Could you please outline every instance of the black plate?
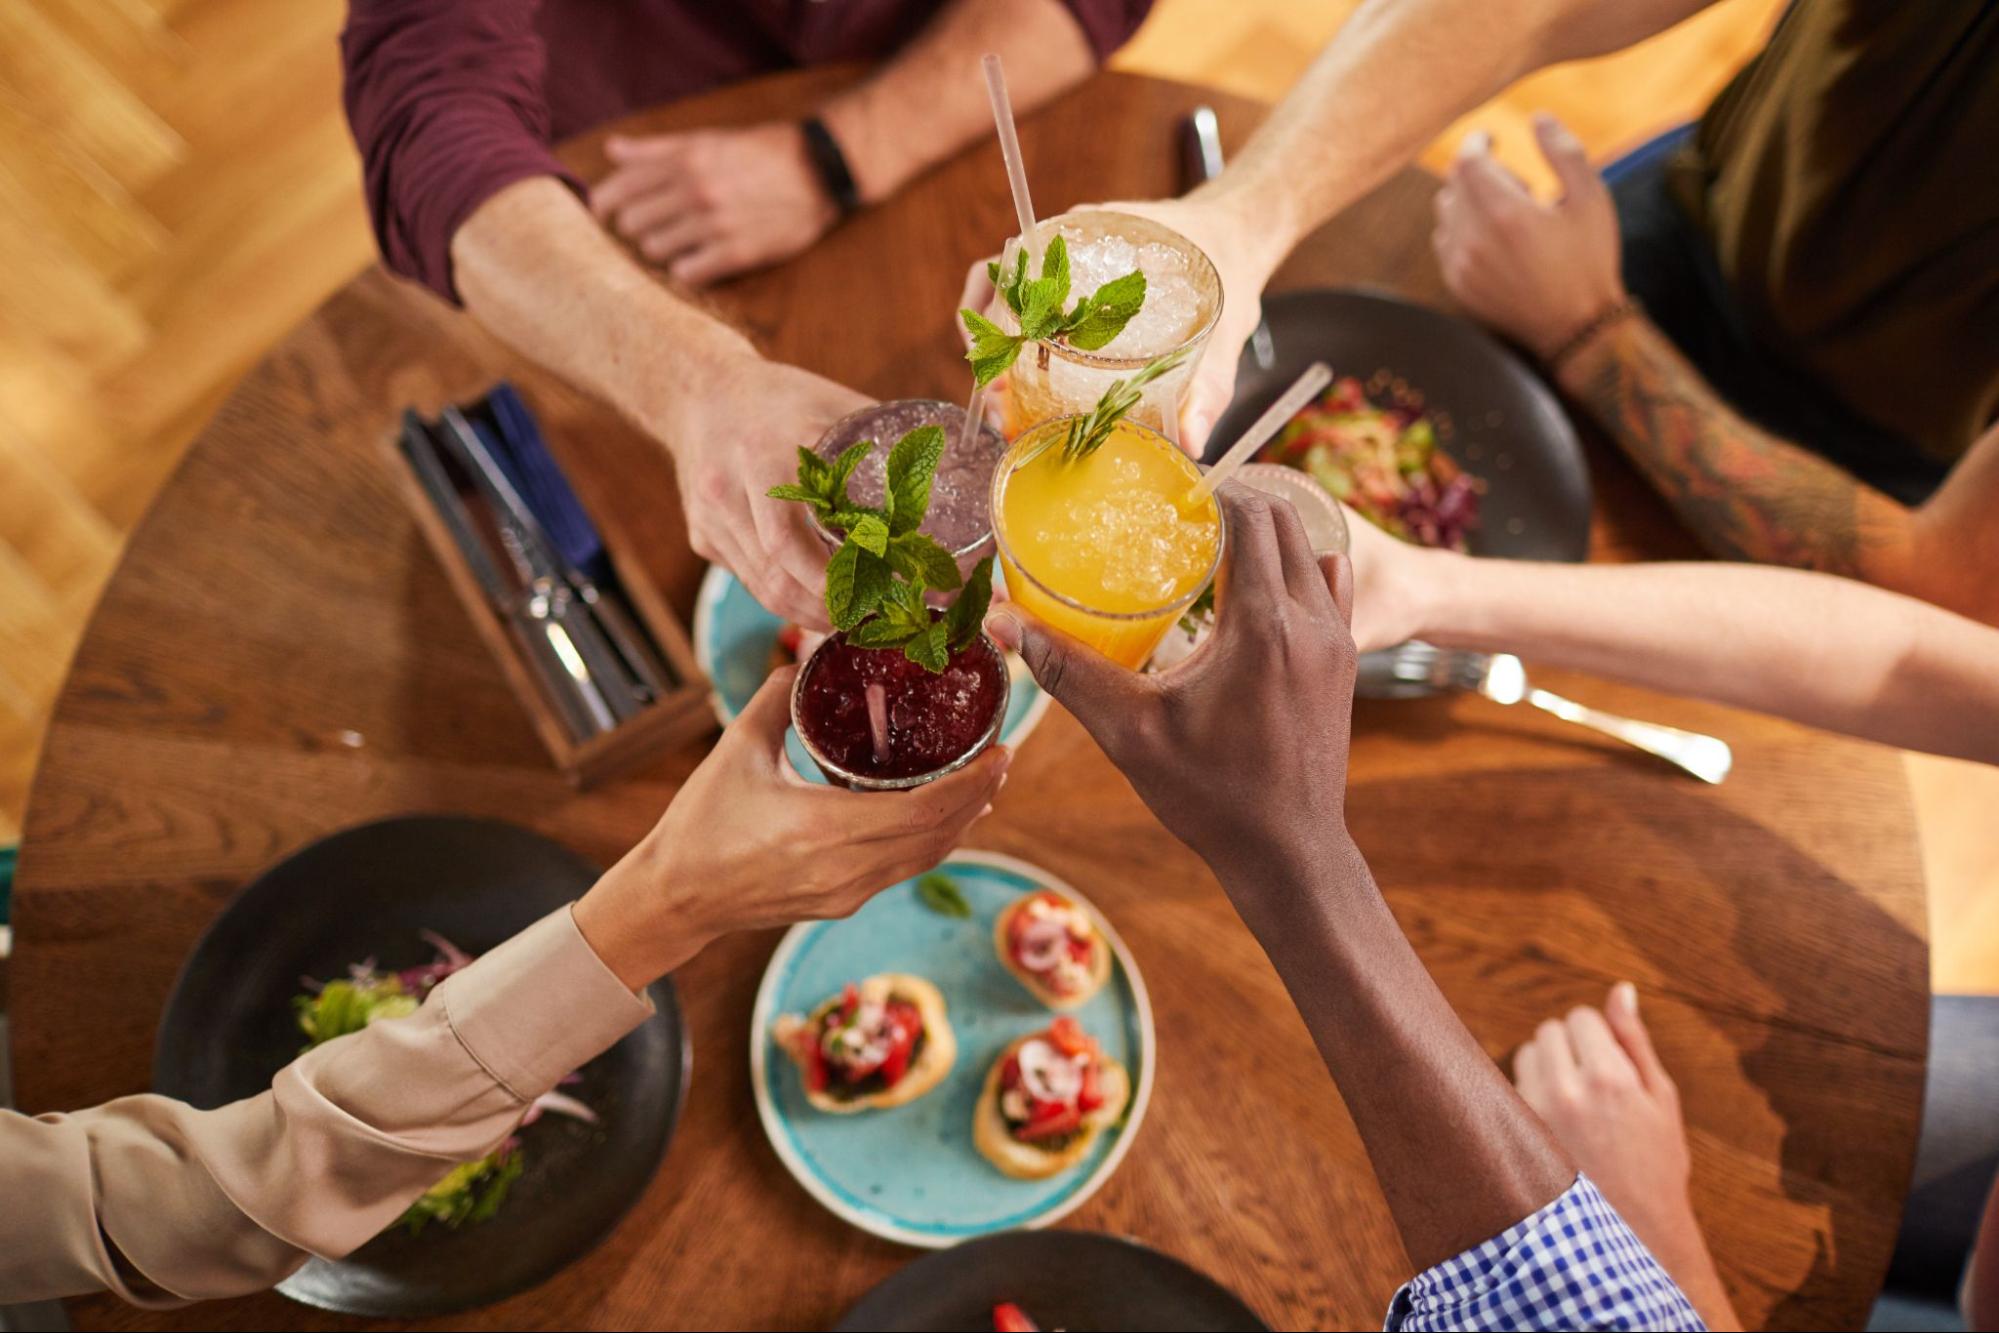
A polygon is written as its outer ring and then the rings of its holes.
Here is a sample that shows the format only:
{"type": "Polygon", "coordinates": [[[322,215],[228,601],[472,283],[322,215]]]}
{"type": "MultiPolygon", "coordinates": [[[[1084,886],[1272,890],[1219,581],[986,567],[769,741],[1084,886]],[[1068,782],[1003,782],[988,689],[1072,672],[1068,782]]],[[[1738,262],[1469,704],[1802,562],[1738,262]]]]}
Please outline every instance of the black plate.
{"type": "Polygon", "coordinates": [[[1232,1292],[1180,1261],[1134,1241],[1100,1233],[1044,1230],[1006,1232],[937,1251],[913,1262],[876,1286],[841,1319],[834,1330],[974,1330],[991,1333],[993,1305],[1011,1300],[1043,1329],[1263,1331],[1268,1326],[1232,1292]]]}
{"type": "Polygon", "coordinates": [[[1587,557],[1592,500],[1588,469],[1576,433],[1552,391],[1522,360],[1494,338],[1462,319],[1385,294],[1349,289],[1305,289],[1272,295],[1263,304],[1275,347],[1275,365],[1266,371],[1247,352],[1241,359],[1235,398],[1212,432],[1208,461],[1213,462],[1313,361],[1325,360],[1337,375],[1367,379],[1382,369],[1400,377],[1422,396],[1426,409],[1449,420],[1449,430],[1439,430],[1440,448],[1487,486],[1481,505],[1481,527],[1469,537],[1472,554],[1517,559],[1580,561],[1587,557]]]}
{"type": "MultiPolygon", "coordinates": [[[[416,932],[429,927],[473,953],[484,952],[587,890],[598,870],[541,835],[503,823],[453,816],[390,819],[337,833],[297,851],[252,882],[217,917],[183,966],[162,1020],[155,1051],[154,1088],[204,1109],[256,1094],[303,1046],[290,1007],[302,976],[331,980],[371,955],[385,969],[416,965],[433,957],[416,932]]],[[[549,1115],[525,1132],[526,1168],[495,1218],[453,1231],[434,1225],[415,1237],[395,1227],[337,1264],[313,1259],[278,1288],[308,1306],[377,1317],[429,1317],[490,1303],[538,1284],[597,1245],[645,1190],[665,1153],[686,1087],[689,1053],[679,1006],[670,979],[650,988],[656,1015],[583,1070],[583,1084],[569,1089],[601,1114],[597,1127],[549,1115]]]]}

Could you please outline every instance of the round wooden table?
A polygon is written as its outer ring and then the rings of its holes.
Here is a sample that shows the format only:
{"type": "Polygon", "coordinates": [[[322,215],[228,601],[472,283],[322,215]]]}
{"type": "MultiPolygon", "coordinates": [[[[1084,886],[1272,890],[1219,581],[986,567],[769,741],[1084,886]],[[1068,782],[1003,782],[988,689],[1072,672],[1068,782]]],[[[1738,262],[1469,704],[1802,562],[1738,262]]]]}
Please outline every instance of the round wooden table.
{"type": "MultiPolygon", "coordinates": [[[[458,810],[520,821],[607,863],[643,833],[704,753],[701,745],[587,795],[563,785],[420,537],[380,446],[403,407],[468,398],[504,374],[524,385],[586,496],[646,541],[651,572],[684,614],[698,582],[666,456],[604,408],[534,371],[430,295],[371,270],[331,300],[246,378],[158,498],[102,598],[62,693],[30,804],[17,893],[12,998],[21,1104],[30,1112],[75,1107],[146,1089],[155,1019],[182,958],[217,909],[259,868],[332,829],[397,812],[458,810]]],[[[1716,789],[1548,720],[1464,698],[1357,708],[1349,818],[1400,920],[1473,1032],[1501,1059],[1543,1019],[1635,979],[1662,1055],[1686,1092],[1697,1206],[1742,1313],[1755,1325],[1858,1326],[1885,1270],[1917,1139],[1928,1007],[1922,886],[1903,771],[1894,753],[1757,717],[1549,672],[1549,684],[1610,708],[1720,735],[1736,746],[1736,772],[1716,789]]],[[[1074,721],[1058,710],[1022,750],[1006,794],[973,841],[1047,865],[1113,913],[1151,984],[1161,1038],[1156,1100],[1125,1165],[1066,1225],[1131,1234],[1213,1273],[1279,1326],[1374,1326],[1408,1266],[1350,1122],[1282,988],[1202,865],[1160,829],[1074,721]]],[[[696,1049],[691,1097],[663,1170],[609,1242],[539,1289],[439,1327],[823,1326],[914,1253],[868,1237],[827,1215],[785,1174],[757,1126],[745,1059],[752,996],[775,934],[721,941],[678,975],[696,1049]]],[[[966,376],[950,324],[964,267],[1011,232],[999,152],[987,143],[840,228],[800,261],[730,286],[717,300],[772,352],[879,395],[961,397],[966,376]]],[[[1205,100],[1239,144],[1261,107],[1167,82],[1106,74],[1022,126],[1038,205],[1174,191],[1177,120],[1205,100]]],[[[1369,283],[1442,303],[1428,248],[1430,178],[1398,175],[1300,249],[1283,283],[1369,283]]],[[[268,1294],[160,1314],[96,1296],[71,1303],[81,1327],[335,1327],[347,1322],[268,1294]]],[[[1685,542],[1620,461],[1597,449],[1599,557],[1680,553],[1685,542]]],[[[642,127],[729,123],[797,113],[850,73],[821,71],[757,82],[634,119],[642,127]]],[[[593,139],[570,150],[586,179],[603,168],[593,139]]]]}

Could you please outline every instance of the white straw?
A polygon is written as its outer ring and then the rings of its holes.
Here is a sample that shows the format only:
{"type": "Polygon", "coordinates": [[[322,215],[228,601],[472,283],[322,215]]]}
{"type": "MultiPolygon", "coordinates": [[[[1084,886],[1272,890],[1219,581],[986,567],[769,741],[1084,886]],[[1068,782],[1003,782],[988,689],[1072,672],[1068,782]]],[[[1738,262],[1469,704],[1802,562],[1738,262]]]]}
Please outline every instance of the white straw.
{"type": "Polygon", "coordinates": [[[1035,233],[1035,219],[1015,124],[1000,58],[997,53],[987,53],[981,58],[993,113],[1018,219],[1022,244],[1026,246],[1031,270],[1040,262],[1035,233]]]}
{"type": "Polygon", "coordinates": [[[884,684],[876,682],[865,686],[865,697],[869,714],[873,755],[877,764],[886,764],[890,757],[889,729],[884,684]]]}
{"type": "Polygon", "coordinates": [[[1224,483],[1277,433],[1295,414],[1309,403],[1332,379],[1332,371],[1325,362],[1314,362],[1257,420],[1203,477],[1190,493],[1190,499],[1197,502],[1206,498],[1224,483]]]}
{"type": "Polygon", "coordinates": [[[966,419],[959,443],[961,451],[967,453],[978,443],[986,402],[986,387],[975,382],[966,411],[966,419]]]}

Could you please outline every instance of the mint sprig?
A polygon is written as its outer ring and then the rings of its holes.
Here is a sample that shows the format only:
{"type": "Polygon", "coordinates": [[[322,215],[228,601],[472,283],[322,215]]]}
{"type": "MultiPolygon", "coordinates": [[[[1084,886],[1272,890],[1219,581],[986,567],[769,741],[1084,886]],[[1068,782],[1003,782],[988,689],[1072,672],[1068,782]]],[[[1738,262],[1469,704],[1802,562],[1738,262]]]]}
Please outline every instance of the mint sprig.
{"type": "Polygon", "coordinates": [[[827,565],[825,601],[830,621],[854,646],[875,649],[900,648],[907,658],[933,672],[943,672],[951,656],[976,638],[991,598],[991,556],[978,563],[969,582],[961,578],[954,556],[920,529],[927,512],[934,476],[947,442],[942,427],[931,425],[911,430],[894,443],[887,460],[882,507],[857,506],[845,492],[854,469],[877,444],[872,440],[857,441],[830,462],[809,449],[800,449],[798,481],[770,487],[768,497],[809,505],[842,540],[827,565]],[[925,599],[926,591],[960,589],[964,590],[941,617],[933,615],[925,599]]]}
{"type": "Polygon", "coordinates": [[[988,264],[988,276],[1017,319],[1019,333],[1010,334],[989,319],[969,309],[961,309],[961,316],[974,341],[966,354],[981,388],[1011,367],[1023,347],[1031,342],[1061,339],[1080,350],[1095,351],[1111,342],[1142,307],[1146,293],[1146,275],[1137,270],[1105,283],[1065,312],[1072,282],[1065,240],[1059,233],[1051,238],[1042,260],[1040,277],[1028,279],[1026,247],[1018,248],[1013,273],[1005,274],[997,260],[988,264]]]}

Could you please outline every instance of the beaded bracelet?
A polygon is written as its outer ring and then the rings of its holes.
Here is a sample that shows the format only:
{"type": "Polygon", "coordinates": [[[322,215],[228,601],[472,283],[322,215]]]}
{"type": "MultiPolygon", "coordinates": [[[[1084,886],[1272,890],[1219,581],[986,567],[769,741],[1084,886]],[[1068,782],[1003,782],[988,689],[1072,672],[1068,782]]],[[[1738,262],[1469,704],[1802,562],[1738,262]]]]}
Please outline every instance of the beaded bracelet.
{"type": "Polygon", "coordinates": [[[1627,296],[1610,305],[1591,318],[1542,360],[1551,375],[1558,373],[1562,365],[1611,327],[1641,313],[1643,309],[1635,299],[1627,296]]]}

